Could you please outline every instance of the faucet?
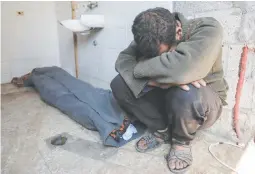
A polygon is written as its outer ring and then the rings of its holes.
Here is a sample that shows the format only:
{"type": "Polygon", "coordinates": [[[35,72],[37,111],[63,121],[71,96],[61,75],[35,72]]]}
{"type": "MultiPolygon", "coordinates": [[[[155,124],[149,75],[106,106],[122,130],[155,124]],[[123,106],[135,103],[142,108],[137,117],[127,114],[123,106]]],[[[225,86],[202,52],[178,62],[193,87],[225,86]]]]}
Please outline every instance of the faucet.
{"type": "Polygon", "coordinates": [[[98,2],[94,1],[94,2],[89,1],[88,5],[86,6],[91,10],[95,8],[98,7],[98,2]]]}

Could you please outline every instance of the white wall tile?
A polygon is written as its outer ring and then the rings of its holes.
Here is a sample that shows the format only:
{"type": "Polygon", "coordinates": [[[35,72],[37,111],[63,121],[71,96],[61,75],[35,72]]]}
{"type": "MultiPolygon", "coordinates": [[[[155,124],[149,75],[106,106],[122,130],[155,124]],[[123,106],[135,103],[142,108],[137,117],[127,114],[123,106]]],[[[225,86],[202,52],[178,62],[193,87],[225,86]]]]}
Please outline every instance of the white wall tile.
{"type": "Polygon", "coordinates": [[[10,83],[10,81],[12,78],[11,74],[9,73],[4,73],[2,74],[1,75],[1,84],[8,83],[10,83]]]}
{"type": "Polygon", "coordinates": [[[1,74],[7,73],[5,74],[11,74],[10,67],[11,62],[9,61],[1,60],[1,74]]]}
{"type": "Polygon", "coordinates": [[[10,82],[10,81],[12,77],[11,71],[10,68],[10,62],[8,61],[3,61],[2,59],[1,64],[1,83],[6,83],[10,82]]]}
{"type": "Polygon", "coordinates": [[[114,49],[104,49],[103,51],[103,55],[106,55],[102,57],[102,62],[100,70],[100,76],[98,78],[103,80],[107,82],[111,82],[112,79],[118,74],[115,70],[115,63],[119,54],[119,52],[122,50],[114,49]]]}
{"type": "MultiPolygon", "coordinates": [[[[2,50],[2,60],[9,62],[12,76],[21,76],[24,72],[27,73],[27,71],[38,66],[43,66],[49,64],[59,65],[59,47],[58,42],[57,23],[55,11],[55,2],[41,2],[6,2],[2,3],[2,11],[1,15],[2,19],[2,27],[1,32],[2,38],[2,42],[1,46],[2,50]],[[25,16],[17,16],[16,11],[23,11],[25,16]]],[[[9,74],[7,71],[2,73],[9,74]]],[[[10,81],[12,79],[8,76],[10,81]]]]}
{"type": "MultiPolygon", "coordinates": [[[[79,61],[80,77],[82,80],[84,75],[85,76],[95,79],[91,81],[101,81],[102,83],[98,82],[97,85],[104,87],[109,87],[110,81],[118,74],[115,70],[115,62],[119,53],[128,46],[133,39],[133,36],[131,32],[131,28],[134,18],[141,12],[146,9],[160,6],[172,10],[172,2],[162,1],[146,1],[140,2],[117,1],[113,2],[99,2],[98,7],[90,11],[87,11],[86,14],[101,14],[105,15],[105,28],[98,32],[88,36],[79,36],[79,61]],[[93,41],[97,41],[97,46],[93,46],[93,41]]],[[[86,7],[81,7],[87,4],[87,2],[79,2],[80,10],[76,13],[80,15],[85,11],[86,7]]]]}
{"type": "Polygon", "coordinates": [[[24,59],[22,60],[13,60],[11,66],[10,66],[12,74],[13,77],[17,77],[28,73],[32,71],[35,67],[42,67],[42,62],[41,64],[40,60],[32,59],[24,59]]]}
{"type": "Polygon", "coordinates": [[[125,28],[105,28],[101,31],[99,31],[97,35],[94,36],[96,37],[89,37],[91,38],[87,41],[91,43],[91,42],[95,41],[101,46],[105,48],[117,49],[116,48],[124,49],[126,45],[126,33],[125,28]]]}
{"type": "MultiPolygon", "coordinates": [[[[61,67],[69,72],[70,74],[75,75],[75,71],[74,66],[75,68],[74,53],[74,48],[73,37],[73,33],[61,25],[59,24],[57,24],[58,33],[59,49],[59,55],[61,67]]],[[[57,1],[55,2],[56,6],[56,17],[58,21],[66,20],[71,18],[71,12],[70,1],[57,1]]]]}

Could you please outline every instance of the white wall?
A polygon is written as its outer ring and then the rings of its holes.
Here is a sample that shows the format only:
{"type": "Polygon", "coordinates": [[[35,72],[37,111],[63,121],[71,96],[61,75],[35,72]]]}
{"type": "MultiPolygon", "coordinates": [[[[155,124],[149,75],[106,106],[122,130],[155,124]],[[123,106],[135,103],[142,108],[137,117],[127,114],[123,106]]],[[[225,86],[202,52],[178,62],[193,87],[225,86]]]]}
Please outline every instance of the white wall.
{"type": "MultiPolygon", "coordinates": [[[[75,68],[74,57],[74,52],[73,37],[73,33],[67,29],[62,26],[63,25],[58,24],[57,27],[58,31],[59,51],[59,56],[61,67],[74,76],[75,76],[75,71],[74,66],[75,68]]],[[[63,1],[59,1],[55,2],[56,13],[56,17],[58,21],[66,20],[67,19],[71,19],[72,15],[71,8],[71,2],[63,1]]]]}
{"type": "MultiPolygon", "coordinates": [[[[59,20],[71,19],[71,7],[70,2],[31,2],[2,2],[2,36],[1,43],[2,47],[1,62],[2,66],[1,75],[1,83],[10,82],[12,77],[22,75],[28,72],[32,69],[36,67],[56,65],[60,66],[74,76],[75,72],[73,42],[72,33],[56,22],[59,20]],[[24,11],[24,16],[17,16],[15,11],[24,11]]],[[[84,13],[88,13],[101,14],[105,15],[106,25],[103,30],[89,36],[79,36],[78,41],[78,45],[79,49],[78,53],[79,61],[79,75],[80,79],[91,83],[96,86],[104,88],[109,88],[109,84],[113,77],[117,74],[114,68],[114,64],[119,53],[131,42],[132,38],[131,27],[133,20],[138,13],[152,7],[162,6],[172,10],[172,2],[110,2],[99,2],[99,7],[88,12],[86,7],[87,2],[79,2],[77,16],[84,13]],[[92,45],[94,41],[98,42],[96,46],[92,45]]]]}
{"type": "Polygon", "coordinates": [[[60,65],[59,58],[59,49],[57,27],[57,23],[55,7],[55,2],[34,2],[32,1],[28,2],[2,2],[1,13],[1,27],[1,47],[2,51],[1,56],[1,64],[2,68],[1,73],[1,83],[10,82],[11,78],[15,76],[19,76],[30,71],[35,67],[56,65],[60,65]],[[17,16],[15,11],[24,11],[24,16],[17,16]]]}
{"type": "MultiPolygon", "coordinates": [[[[99,7],[85,13],[90,14],[101,14],[105,15],[106,24],[104,29],[94,34],[87,36],[79,36],[79,54],[79,78],[85,81],[89,82],[95,86],[105,88],[110,88],[110,82],[117,74],[115,71],[114,65],[118,55],[121,51],[127,47],[132,40],[131,26],[136,15],[142,11],[154,7],[161,6],[172,10],[172,2],[156,2],[158,1],[150,2],[146,1],[140,2],[98,2],[99,7]],[[92,45],[95,40],[97,44],[96,46],[92,45]]],[[[80,2],[78,7],[79,7],[77,14],[83,14],[86,10],[86,3],[80,2]]]]}

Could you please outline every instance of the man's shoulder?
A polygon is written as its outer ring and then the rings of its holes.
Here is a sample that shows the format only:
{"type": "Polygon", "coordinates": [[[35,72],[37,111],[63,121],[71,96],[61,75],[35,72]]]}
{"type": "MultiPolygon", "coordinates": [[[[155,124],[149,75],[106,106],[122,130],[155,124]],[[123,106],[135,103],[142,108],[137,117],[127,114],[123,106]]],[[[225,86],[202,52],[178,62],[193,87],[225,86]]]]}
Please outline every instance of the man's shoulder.
{"type": "Polygon", "coordinates": [[[187,23],[186,40],[190,38],[192,35],[197,33],[197,31],[208,30],[210,30],[211,34],[215,33],[215,34],[219,35],[218,34],[222,33],[223,29],[223,28],[220,22],[216,19],[212,17],[198,17],[200,18],[196,18],[188,20],[187,19],[187,23]]]}
{"type": "Polygon", "coordinates": [[[202,23],[215,23],[219,24],[219,21],[213,17],[208,16],[206,17],[199,17],[195,18],[192,16],[185,16],[181,13],[177,12],[172,13],[174,14],[176,19],[181,21],[182,25],[183,23],[187,24],[198,23],[204,22],[202,23]]]}
{"type": "Polygon", "coordinates": [[[209,16],[207,17],[199,17],[189,20],[189,22],[194,23],[196,23],[198,25],[205,26],[210,25],[208,26],[222,27],[220,22],[215,18],[213,17],[209,17],[209,16]]]}

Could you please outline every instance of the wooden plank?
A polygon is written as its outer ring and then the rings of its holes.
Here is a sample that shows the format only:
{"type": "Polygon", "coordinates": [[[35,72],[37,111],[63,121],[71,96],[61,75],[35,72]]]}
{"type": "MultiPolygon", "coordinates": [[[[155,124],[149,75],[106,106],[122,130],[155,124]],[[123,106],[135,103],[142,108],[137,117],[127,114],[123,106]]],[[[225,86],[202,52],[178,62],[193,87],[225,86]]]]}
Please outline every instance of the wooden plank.
{"type": "MultiPolygon", "coordinates": [[[[75,69],[76,77],[77,78],[79,77],[79,73],[78,69],[79,71],[78,62],[78,46],[77,42],[78,42],[77,38],[77,34],[75,33],[73,33],[74,50],[75,65],[75,69]]],[[[77,3],[75,1],[71,1],[72,15],[72,19],[76,19],[76,15],[77,3]]]]}

